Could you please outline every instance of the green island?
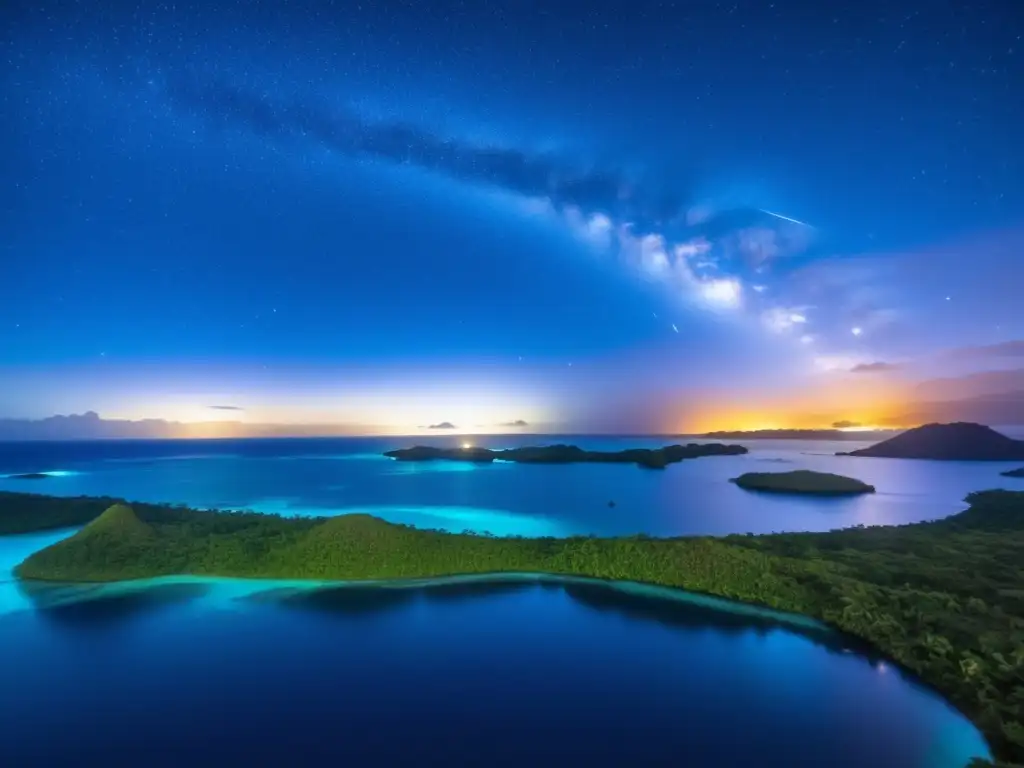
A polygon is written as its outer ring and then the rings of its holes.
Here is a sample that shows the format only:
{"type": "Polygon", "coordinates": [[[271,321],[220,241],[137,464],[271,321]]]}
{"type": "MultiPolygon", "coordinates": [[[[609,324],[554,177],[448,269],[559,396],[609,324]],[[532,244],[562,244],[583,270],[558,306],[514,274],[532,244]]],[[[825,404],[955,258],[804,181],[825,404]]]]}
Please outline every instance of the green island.
{"type": "Polygon", "coordinates": [[[360,514],[329,518],[286,518],[258,513],[205,511],[161,505],[119,503],[111,499],[63,499],[14,493],[0,494],[0,532],[21,532],[91,520],[79,532],[28,557],[14,572],[19,579],[70,582],[102,582],[180,574],[233,577],[346,580],[404,578],[507,572],[536,572],[627,580],[674,587],[807,615],[862,639],[941,692],[976,723],[998,759],[1024,764],[1024,587],[1020,573],[1024,557],[1024,491],[991,490],[969,494],[967,510],[942,520],[899,526],[859,527],[829,532],[656,539],[641,535],[616,538],[502,538],[416,529],[360,514]]]}
{"type": "Polygon", "coordinates": [[[729,480],[741,488],[748,490],[764,492],[826,496],[848,496],[875,492],[875,487],[859,480],[832,473],[826,473],[807,470],[795,470],[784,472],[750,472],[729,480]]]}
{"type": "Polygon", "coordinates": [[[1002,476],[1013,478],[1024,478],[1024,467],[1023,467],[1012,470],[1009,470],[1001,473],[1002,476]]]}
{"type": "Polygon", "coordinates": [[[749,450],[743,446],[714,443],[701,444],[692,443],[685,445],[671,445],[656,449],[629,449],[618,451],[588,451],[573,445],[560,444],[544,446],[532,446],[500,450],[469,446],[455,447],[416,446],[384,452],[385,456],[401,461],[411,462],[445,460],[478,463],[490,463],[496,460],[510,462],[540,464],[594,463],[631,463],[641,467],[653,469],[665,469],[667,465],[689,459],[711,456],[734,455],[746,454],[749,450]]]}

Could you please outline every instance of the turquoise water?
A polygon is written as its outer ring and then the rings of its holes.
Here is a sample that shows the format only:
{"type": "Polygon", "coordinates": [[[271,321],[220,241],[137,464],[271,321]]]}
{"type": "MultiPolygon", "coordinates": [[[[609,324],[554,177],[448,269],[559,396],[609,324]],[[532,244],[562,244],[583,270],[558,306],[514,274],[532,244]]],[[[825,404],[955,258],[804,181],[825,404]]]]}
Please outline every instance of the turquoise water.
{"type": "MultiPolygon", "coordinates": [[[[672,465],[662,472],[646,471],[631,465],[592,465],[531,466],[502,463],[484,466],[449,462],[399,463],[381,456],[381,451],[408,445],[413,439],[348,439],[132,442],[0,445],[0,490],[18,490],[63,495],[112,495],[140,501],[184,503],[200,507],[245,508],[288,515],[331,515],[362,511],[421,527],[483,531],[501,535],[633,534],[670,535],[829,529],[857,524],[904,523],[947,516],[963,508],[962,498],[970,491],[995,487],[1024,487],[1023,481],[999,476],[1014,464],[936,462],[837,457],[835,451],[857,448],[860,444],[787,441],[751,441],[748,455],[701,458],[672,465]],[[727,480],[747,471],[775,471],[799,468],[836,472],[856,477],[877,486],[877,494],[847,499],[806,499],[755,494],[738,489],[727,480]],[[54,475],[42,480],[17,480],[6,475],[25,472],[50,472],[54,475]]],[[[562,441],[603,449],[664,445],[664,439],[562,437],[562,441]]],[[[476,444],[499,447],[538,442],[536,437],[476,437],[476,444]]],[[[431,444],[459,443],[463,438],[431,438],[431,444]]]]}
{"type": "MultiPolygon", "coordinates": [[[[14,582],[10,570],[27,555],[74,531],[0,537],[0,766],[123,765],[659,765],[866,768],[959,768],[988,750],[974,727],[934,693],[853,642],[804,619],[664,589],[518,575],[395,585],[350,585],[185,578],[85,587],[28,586],[14,582]]],[[[824,455],[852,445],[755,444],[749,456],[695,459],[655,473],[630,466],[401,465],[378,455],[405,440],[277,440],[178,444],[127,443],[0,446],[0,474],[49,470],[53,476],[37,481],[0,478],[0,488],[62,494],[95,494],[302,515],[365,512],[422,526],[512,534],[626,533],[674,534],[831,528],[854,523],[905,522],[955,513],[968,490],[1024,485],[998,475],[1002,466],[855,459],[824,455]],[[849,500],[796,500],[745,493],[726,481],[742,471],[777,467],[837,470],[877,484],[880,494],[849,500]]],[[[573,440],[595,448],[658,443],[663,441],[573,440]]]]}

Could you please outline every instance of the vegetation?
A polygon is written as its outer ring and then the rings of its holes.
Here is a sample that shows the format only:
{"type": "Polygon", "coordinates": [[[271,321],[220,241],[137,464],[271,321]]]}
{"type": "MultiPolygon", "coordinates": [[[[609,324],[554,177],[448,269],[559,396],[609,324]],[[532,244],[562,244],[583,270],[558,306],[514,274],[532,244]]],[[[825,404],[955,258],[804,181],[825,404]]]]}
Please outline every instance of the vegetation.
{"type": "Polygon", "coordinates": [[[117,500],[112,498],[100,497],[59,498],[50,496],[7,492],[0,491],[0,535],[6,535],[72,527],[84,525],[95,518],[117,500]]]}
{"type": "Polygon", "coordinates": [[[864,449],[838,454],[868,457],[976,461],[1005,461],[1024,459],[1024,441],[1012,439],[984,425],[965,422],[947,424],[929,424],[906,431],[896,436],[864,449]]]}
{"type": "MultiPolygon", "coordinates": [[[[1024,557],[1024,493],[998,490],[971,494],[967,511],[943,520],[896,527],[853,528],[834,532],[658,539],[641,536],[622,538],[500,538],[419,530],[364,515],[308,519],[285,519],[270,515],[205,511],[147,505],[113,505],[73,537],[31,555],[15,572],[22,579],[104,581],[175,574],[351,580],[420,577],[489,572],[529,571],[635,580],[687,589],[809,615],[864,639],[938,689],[975,720],[1000,760],[1024,763],[1024,586],[1020,572],[1024,557]]],[[[88,500],[53,499],[82,513],[88,500]]],[[[40,505],[38,497],[22,496],[28,505],[40,505]]]]}
{"type": "Polygon", "coordinates": [[[1006,471],[1001,473],[1002,476],[1013,478],[1024,478],[1024,467],[1023,467],[1012,470],[1006,471]]]}
{"type": "Polygon", "coordinates": [[[801,470],[773,473],[761,472],[746,473],[730,481],[748,490],[779,493],[833,496],[855,495],[876,492],[874,487],[859,480],[835,474],[801,470]]]}
{"type": "Polygon", "coordinates": [[[598,451],[588,451],[572,445],[535,446],[501,450],[495,450],[479,447],[464,447],[446,448],[427,446],[415,446],[410,448],[388,451],[383,455],[402,461],[423,461],[448,460],[487,463],[497,460],[521,463],[548,464],[579,463],[633,463],[646,468],[663,469],[669,464],[687,459],[718,455],[736,455],[748,453],[748,449],[739,445],[707,444],[692,443],[687,445],[671,445],[656,449],[630,449],[612,452],[598,451]]]}

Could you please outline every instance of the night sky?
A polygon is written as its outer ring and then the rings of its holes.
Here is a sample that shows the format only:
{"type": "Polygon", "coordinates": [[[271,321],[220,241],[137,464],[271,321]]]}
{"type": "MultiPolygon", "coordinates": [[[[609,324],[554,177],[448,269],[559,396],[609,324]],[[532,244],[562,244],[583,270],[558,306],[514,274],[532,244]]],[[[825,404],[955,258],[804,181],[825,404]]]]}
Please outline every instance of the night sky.
{"type": "Polygon", "coordinates": [[[94,410],[106,418],[332,424],[341,432],[402,431],[448,420],[461,430],[498,431],[519,418],[537,430],[644,431],[907,421],[923,403],[993,396],[1024,416],[1024,327],[1024,18],[1011,2],[603,2],[367,2],[31,3],[6,0],[0,17],[0,417],[29,419],[94,410]]]}

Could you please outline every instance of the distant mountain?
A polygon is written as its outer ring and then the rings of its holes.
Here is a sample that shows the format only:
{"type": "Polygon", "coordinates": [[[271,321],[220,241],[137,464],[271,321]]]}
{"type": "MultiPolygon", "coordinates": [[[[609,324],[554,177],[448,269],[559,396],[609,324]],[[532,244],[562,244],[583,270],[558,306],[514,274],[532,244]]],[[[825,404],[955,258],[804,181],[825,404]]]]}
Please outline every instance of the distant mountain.
{"type": "Polygon", "coordinates": [[[1024,441],[1014,440],[984,425],[967,422],[958,422],[947,424],[929,424],[906,431],[894,437],[867,448],[839,455],[868,457],[979,461],[1004,461],[1024,459],[1024,441]]]}
{"type": "Polygon", "coordinates": [[[895,430],[846,431],[838,429],[764,429],[744,431],[718,431],[701,434],[700,438],[737,440],[748,439],[820,440],[853,441],[862,441],[889,436],[895,434],[895,430]]]}

